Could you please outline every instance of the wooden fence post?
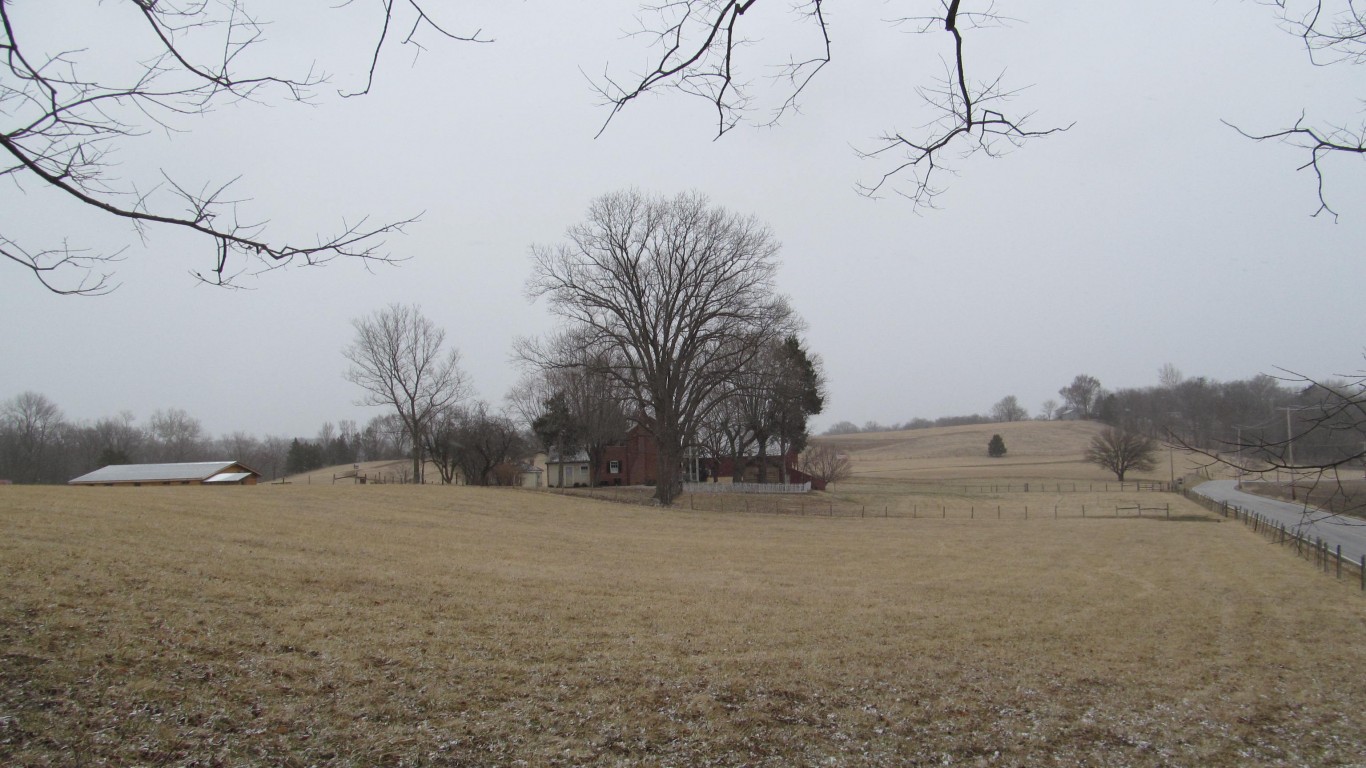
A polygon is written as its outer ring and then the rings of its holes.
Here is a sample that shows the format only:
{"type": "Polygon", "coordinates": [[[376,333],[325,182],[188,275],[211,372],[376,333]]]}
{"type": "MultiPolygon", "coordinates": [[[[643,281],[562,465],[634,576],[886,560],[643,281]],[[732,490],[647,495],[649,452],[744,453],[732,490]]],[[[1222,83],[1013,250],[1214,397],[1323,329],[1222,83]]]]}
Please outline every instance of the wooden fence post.
{"type": "Polygon", "coordinates": [[[1340,544],[1336,548],[1336,578],[1341,579],[1342,563],[1342,548],[1340,544]]]}

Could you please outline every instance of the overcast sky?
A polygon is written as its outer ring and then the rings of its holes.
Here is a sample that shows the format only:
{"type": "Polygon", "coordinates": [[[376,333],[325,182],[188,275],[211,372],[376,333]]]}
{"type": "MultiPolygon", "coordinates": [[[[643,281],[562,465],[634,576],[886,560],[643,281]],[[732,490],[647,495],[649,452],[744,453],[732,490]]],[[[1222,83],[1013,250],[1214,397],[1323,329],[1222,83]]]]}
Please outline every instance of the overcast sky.
{"type": "MultiPolygon", "coordinates": [[[[1162,364],[1224,381],[1284,368],[1319,377],[1360,371],[1366,337],[1361,298],[1366,279],[1366,172],[1359,160],[1330,162],[1327,192],[1342,218],[1317,217],[1314,181],[1294,148],[1242,139],[1222,119],[1257,132],[1287,127],[1300,115],[1360,125],[1360,69],[1311,67],[1298,41],[1277,27],[1271,9],[1253,2],[1194,0],[1081,4],[997,3],[1017,23],[968,36],[970,65],[982,78],[1006,70],[1035,126],[1076,125],[1003,156],[962,161],[935,211],[916,212],[904,199],[864,199],[854,189],[886,169],[854,153],[886,129],[912,130],[928,119],[913,93],[940,73],[948,37],[907,35],[879,19],[906,13],[892,2],[828,5],[834,60],[812,83],[797,113],[775,128],[741,127],[715,141],[713,114],[702,101],[665,94],[633,103],[595,140],[606,114],[588,81],[605,70],[622,78],[645,65],[646,41],[628,37],[637,3],[627,2],[426,4],[447,26],[496,39],[488,46],[426,39],[428,50],[387,49],[370,96],[344,100],[324,86],[314,106],[245,104],[175,123],[181,134],[154,133],[125,145],[118,157],[128,176],[151,180],[162,166],[195,185],[241,177],[236,190],[276,239],[302,240],[346,220],[423,218],[388,247],[404,264],[370,269],[347,261],[244,278],[239,292],[200,285],[189,272],[211,267],[204,243],[153,227],[145,246],[124,222],[73,208],[40,188],[0,185],[3,230],[96,248],[128,245],[114,294],[98,298],[54,297],[23,270],[0,264],[0,401],[28,389],[46,394],[74,421],[131,411],[142,424],[155,408],[183,407],[214,433],[314,435],[322,422],[373,417],[343,375],[352,319],[394,302],[418,303],[460,350],[479,397],[498,405],[519,374],[509,353],[514,339],[552,329],[549,313],[524,295],[531,244],[554,244],[599,194],[630,187],[668,195],[694,189],[769,224],[783,245],[778,283],[808,323],[808,346],[824,359],[831,394],[817,430],[838,420],[891,422],[981,412],[1011,393],[1032,412],[1081,372],[1112,388],[1154,385],[1162,364]]],[[[263,63],[306,67],[315,60],[339,89],[361,86],[378,17],[372,2],[334,11],[331,2],[255,3],[257,15],[274,20],[263,63]]],[[[114,38],[126,3],[26,1],[15,7],[87,23],[91,41],[114,38]]]]}

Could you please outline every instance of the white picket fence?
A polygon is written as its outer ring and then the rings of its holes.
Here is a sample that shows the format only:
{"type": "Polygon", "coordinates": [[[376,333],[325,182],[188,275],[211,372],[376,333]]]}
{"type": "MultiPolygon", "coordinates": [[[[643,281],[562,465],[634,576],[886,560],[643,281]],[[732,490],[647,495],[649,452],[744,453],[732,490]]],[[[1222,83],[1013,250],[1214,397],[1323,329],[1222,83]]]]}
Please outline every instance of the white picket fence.
{"type": "Polygon", "coordinates": [[[683,482],[683,492],[696,494],[711,493],[779,494],[792,494],[807,493],[811,491],[811,483],[793,484],[763,483],[705,483],[683,482]]]}

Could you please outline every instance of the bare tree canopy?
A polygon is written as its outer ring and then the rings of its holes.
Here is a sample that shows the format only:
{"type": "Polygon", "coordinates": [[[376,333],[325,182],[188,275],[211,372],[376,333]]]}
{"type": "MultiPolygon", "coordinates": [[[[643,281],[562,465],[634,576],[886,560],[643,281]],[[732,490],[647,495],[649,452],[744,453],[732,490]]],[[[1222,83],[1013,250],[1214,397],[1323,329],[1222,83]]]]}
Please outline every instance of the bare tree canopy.
{"type": "Polygon", "coordinates": [[[994,405],[991,414],[993,420],[1000,422],[1007,422],[1020,421],[1028,419],[1028,411],[1020,405],[1016,396],[1008,395],[994,405]]]}
{"type": "Polygon", "coordinates": [[[1097,415],[1101,393],[1101,383],[1096,378],[1086,374],[1078,374],[1070,385],[1060,389],[1059,394],[1064,400],[1063,414],[1072,418],[1083,419],[1091,419],[1097,415]]]}
{"type": "MultiPolygon", "coordinates": [[[[616,383],[636,411],[630,415],[652,432],[659,446],[657,501],[667,506],[681,490],[680,468],[683,446],[697,437],[700,426],[756,349],[779,342],[796,321],[785,300],[773,291],[779,245],[765,225],[711,204],[704,195],[688,193],[666,198],[633,191],[605,195],[591,203],[585,222],[570,228],[563,244],[533,247],[533,271],[527,287],[532,298],[546,297],[551,311],[601,361],[601,371],[616,383]]],[[[546,369],[578,364],[558,357],[555,343],[525,343],[519,349],[522,358],[546,369]]]]}
{"type": "Polygon", "coordinates": [[[804,451],[800,458],[800,470],[818,480],[824,481],[827,485],[848,480],[852,475],[853,469],[851,459],[835,445],[823,442],[811,446],[804,451]]]}
{"type": "MultiPolygon", "coordinates": [[[[285,73],[257,70],[256,49],[264,42],[264,27],[244,0],[127,0],[103,4],[143,34],[110,34],[91,27],[101,18],[89,2],[74,6],[60,29],[42,28],[36,3],[0,0],[0,151],[0,176],[21,187],[56,191],[60,197],[131,224],[139,238],[148,245],[157,229],[186,230],[203,244],[202,266],[192,272],[206,282],[229,286],[243,270],[267,270],[290,263],[317,264],[338,257],[385,261],[384,237],[414,220],[373,223],[362,216],[308,242],[278,241],[267,236],[265,222],[247,217],[231,180],[208,181],[189,178],[171,168],[156,168],[151,186],[115,160],[118,151],[149,131],[185,131],[193,118],[237,102],[309,102],[328,79],[316,71],[285,73]]],[[[0,256],[27,269],[51,291],[67,294],[103,294],[115,288],[111,271],[123,252],[101,253],[70,244],[56,232],[49,243],[21,243],[15,235],[0,230],[0,256]]],[[[366,84],[347,96],[368,92],[383,43],[400,27],[407,31],[402,43],[420,47],[425,36],[475,40],[479,35],[458,35],[437,24],[415,0],[386,0],[375,14],[377,37],[366,84]]]]}
{"type": "Polygon", "coordinates": [[[1094,437],[1084,456],[1085,460],[1115,473],[1118,481],[1123,482],[1127,473],[1131,471],[1151,471],[1155,466],[1156,441],[1144,435],[1108,427],[1094,437]]]}
{"type": "Polygon", "coordinates": [[[444,410],[457,404],[469,395],[466,375],[459,366],[460,354],[456,348],[443,349],[445,332],[422,314],[419,307],[394,304],[369,316],[352,320],[357,337],[342,353],[352,363],[345,377],[365,391],[359,404],[392,407],[410,436],[411,442],[414,482],[422,482],[422,460],[424,440],[432,419],[444,410]]]}

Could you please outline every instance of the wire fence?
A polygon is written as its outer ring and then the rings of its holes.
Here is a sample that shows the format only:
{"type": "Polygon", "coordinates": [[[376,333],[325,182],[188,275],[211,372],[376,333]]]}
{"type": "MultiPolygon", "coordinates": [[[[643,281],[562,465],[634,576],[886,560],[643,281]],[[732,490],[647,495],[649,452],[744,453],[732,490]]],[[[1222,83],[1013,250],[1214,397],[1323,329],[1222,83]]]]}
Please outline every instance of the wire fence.
{"type": "Polygon", "coordinates": [[[684,494],[705,493],[787,494],[806,493],[812,491],[812,484],[808,482],[799,484],[734,482],[726,483],[684,482],[682,485],[684,494]]]}
{"type": "Polygon", "coordinates": [[[1115,500],[1109,503],[1047,503],[1038,505],[978,503],[968,504],[957,503],[865,504],[826,499],[791,496],[756,497],[743,494],[685,494],[676,503],[683,508],[699,511],[842,518],[963,519],[1036,519],[1137,517],[1172,519],[1173,511],[1169,501],[1146,503],[1131,500],[1115,500]]]}
{"type": "Polygon", "coordinates": [[[1150,492],[1165,492],[1170,490],[1172,485],[1165,481],[1147,481],[1105,482],[1045,482],[1009,484],[951,485],[938,485],[936,486],[967,495],[1044,492],[1049,493],[1150,492]]]}
{"type": "Polygon", "coordinates": [[[1191,492],[1185,492],[1185,497],[1228,519],[1242,522],[1248,528],[1275,543],[1291,549],[1299,556],[1314,563],[1323,572],[1342,580],[1345,566],[1349,578],[1355,572],[1361,591],[1366,592],[1366,552],[1356,561],[1344,555],[1341,545],[1331,545],[1322,538],[1299,532],[1287,525],[1236,505],[1214,500],[1191,492]]]}

